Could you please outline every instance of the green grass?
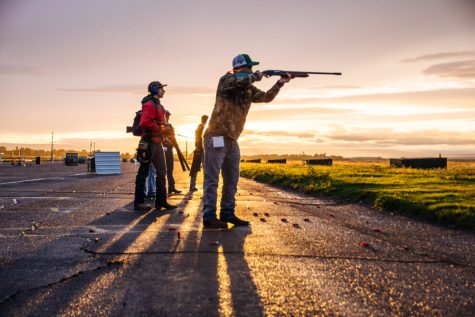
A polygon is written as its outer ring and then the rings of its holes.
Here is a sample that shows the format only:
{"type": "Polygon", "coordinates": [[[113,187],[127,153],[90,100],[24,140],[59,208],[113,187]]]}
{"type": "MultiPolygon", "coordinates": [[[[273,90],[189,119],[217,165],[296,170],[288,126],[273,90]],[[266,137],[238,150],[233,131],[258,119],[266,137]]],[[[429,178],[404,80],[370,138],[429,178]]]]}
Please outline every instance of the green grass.
{"type": "Polygon", "coordinates": [[[450,224],[466,228],[475,228],[475,166],[471,164],[453,163],[446,169],[423,170],[400,168],[392,168],[383,164],[340,162],[331,167],[317,166],[259,164],[247,163],[241,164],[241,176],[259,181],[302,191],[308,193],[342,198],[348,201],[369,203],[373,206],[381,209],[425,218],[445,224],[450,224]]]}

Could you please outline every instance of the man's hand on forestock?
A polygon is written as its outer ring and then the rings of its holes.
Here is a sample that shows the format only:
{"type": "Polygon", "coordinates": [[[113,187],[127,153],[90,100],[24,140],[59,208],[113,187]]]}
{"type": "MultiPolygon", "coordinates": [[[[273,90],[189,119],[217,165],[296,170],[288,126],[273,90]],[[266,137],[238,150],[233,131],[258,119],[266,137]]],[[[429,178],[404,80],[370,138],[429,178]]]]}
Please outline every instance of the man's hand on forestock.
{"type": "Polygon", "coordinates": [[[281,84],[284,84],[288,82],[292,79],[295,78],[295,77],[291,75],[288,72],[286,76],[281,76],[281,78],[277,81],[281,84]]]}

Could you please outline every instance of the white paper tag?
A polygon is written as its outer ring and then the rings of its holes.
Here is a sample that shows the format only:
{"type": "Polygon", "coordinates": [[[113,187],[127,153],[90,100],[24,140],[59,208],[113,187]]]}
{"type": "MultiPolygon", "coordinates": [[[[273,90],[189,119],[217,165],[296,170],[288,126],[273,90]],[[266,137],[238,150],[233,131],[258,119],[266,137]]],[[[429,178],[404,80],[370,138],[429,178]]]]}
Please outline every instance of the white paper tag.
{"type": "Polygon", "coordinates": [[[166,151],[169,149],[167,147],[163,147],[163,150],[166,151]]]}
{"type": "Polygon", "coordinates": [[[217,137],[212,137],[213,143],[213,147],[216,148],[220,148],[225,146],[224,141],[224,137],[222,136],[215,136],[217,137]]]}

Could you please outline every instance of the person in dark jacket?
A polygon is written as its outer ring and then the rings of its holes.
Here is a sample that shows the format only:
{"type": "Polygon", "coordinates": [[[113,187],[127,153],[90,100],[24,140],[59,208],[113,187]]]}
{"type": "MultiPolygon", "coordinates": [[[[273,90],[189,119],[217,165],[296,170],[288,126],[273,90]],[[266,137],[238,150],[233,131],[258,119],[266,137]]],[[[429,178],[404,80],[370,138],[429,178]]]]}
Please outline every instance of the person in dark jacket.
{"type": "Polygon", "coordinates": [[[193,158],[192,165],[190,172],[190,191],[197,191],[196,185],[196,181],[198,172],[200,171],[204,156],[203,141],[203,132],[208,119],[208,115],[203,115],[201,118],[201,122],[195,131],[195,149],[193,154],[193,158]]]}
{"type": "Polygon", "coordinates": [[[165,108],[161,105],[160,100],[164,95],[165,91],[162,84],[157,81],[153,81],[148,86],[149,95],[143,98],[142,103],[142,113],[139,126],[143,133],[139,144],[138,157],[142,158],[136,179],[134,206],[134,210],[148,210],[152,207],[145,203],[145,195],[144,191],[145,183],[149,170],[150,164],[153,164],[156,170],[156,191],[155,208],[159,210],[163,208],[167,210],[178,207],[167,202],[167,197],[165,181],[166,173],[166,164],[162,144],[164,135],[166,135],[170,132],[168,126],[166,126],[165,108]]]}
{"type": "MultiPolygon", "coordinates": [[[[175,186],[175,182],[173,174],[174,168],[174,158],[173,143],[168,137],[164,137],[163,147],[165,154],[167,173],[168,191],[168,195],[179,194],[183,191],[177,189],[175,186]]],[[[169,120],[171,115],[171,113],[166,109],[166,124],[170,124],[169,120]]]]}

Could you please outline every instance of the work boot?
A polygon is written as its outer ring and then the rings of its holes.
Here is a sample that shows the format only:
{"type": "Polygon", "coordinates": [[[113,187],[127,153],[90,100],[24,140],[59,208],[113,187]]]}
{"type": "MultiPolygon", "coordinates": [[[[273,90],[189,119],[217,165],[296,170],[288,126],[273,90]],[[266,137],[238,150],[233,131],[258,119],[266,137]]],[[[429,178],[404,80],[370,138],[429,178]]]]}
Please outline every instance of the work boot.
{"type": "Polygon", "coordinates": [[[246,221],[241,219],[234,215],[231,217],[221,217],[221,221],[230,223],[236,226],[247,226],[249,225],[249,221],[246,221]]]}
{"type": "Polygon", "coordinates": [[[146,211],[152,209],[152,206],[144,202],[142,203],[134,203],[134,210],[141,211],[146,211]]]}
{"type": "Polygon", "coordinates": [[[176,205],[172,205],[167,202],[163,203],[160,204],[156,205],[155,204],[155,208],[159,210],[162,208],[166,210],[176,209],[178,206],[176,205]]]}
{"type": "Polygon", "coordinates": [[[183,192],[182,191],[175,188],[174,188],[170,190],[169,191],[169,195],[175,194],[179,194],[183,192]]]}
{"type": "Polygon", "coordinates": [[[198,189],[194,186],[192,187],[190,187],[190,191],[197,191],[198,189]]]}
{"type": "Polygon", "coordinates": [[[151,200],[155,200],[156,194],[152,194],[154,195],[148,195],[147,194],[146,199],[151,200]]]}
{"type": "Polygon", "coordinates": [[[209,229],[227,229],[227,223],[222,221],[215,218],[211,219],[208,219],[203,221],[204,228],[209,229]]]}

